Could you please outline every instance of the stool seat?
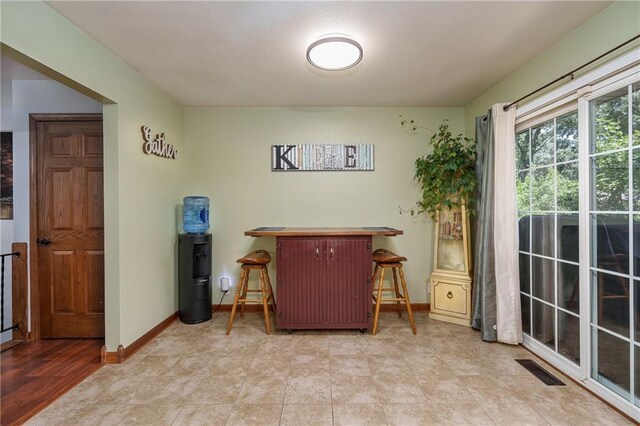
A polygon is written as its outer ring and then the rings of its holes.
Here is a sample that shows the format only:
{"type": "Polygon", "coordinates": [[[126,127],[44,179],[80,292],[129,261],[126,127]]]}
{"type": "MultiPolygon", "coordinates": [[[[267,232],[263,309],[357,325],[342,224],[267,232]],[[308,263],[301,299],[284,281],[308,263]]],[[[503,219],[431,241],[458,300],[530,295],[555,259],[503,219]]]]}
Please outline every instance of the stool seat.
{"type": "Polygon", "coordinates": [[[237,263],[248,265],[265,265],[271,262],[271,257],[269,253],[265,250],[256,250],[252,252],[237,260],[237,263]]]}
{"type": "Polygon", "coordinates": [[[372,260],[377,263],[395,263],[407,261],[407,258],[403,256],[400,256],[388,250],[384,249],[376,249],[372,254],[372,260]]]}

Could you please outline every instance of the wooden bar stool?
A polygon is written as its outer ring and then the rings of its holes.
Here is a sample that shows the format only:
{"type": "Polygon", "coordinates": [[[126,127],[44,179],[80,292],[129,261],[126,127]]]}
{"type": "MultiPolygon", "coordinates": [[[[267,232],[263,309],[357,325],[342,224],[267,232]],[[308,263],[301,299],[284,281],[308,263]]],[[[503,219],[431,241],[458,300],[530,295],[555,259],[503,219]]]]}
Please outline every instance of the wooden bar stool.
{"type": "Polygon", "coordinates": [[[375,335],[377,330],[377,325],[381,303],[384,302],[396,302],[397,311],[399,316],[402,317],[401,308],[401,302],[405,303],[411,327],[414,335],[417,334],[416,328],[411,308],[409,295],[404,276],[402,263],[408,259],[385,249],[376,249],[372,255],[372,259],[375,263],[372,279],[374,286],[372,297],[375,302],[375,311],[372,334],[375,335]],[[386,268],[391,268],[393,275],[393,287],[384,287],[384,272],[386,268]],[[383,298],[383,291],[388,292],[393,292],[394,297],[383,298]],[[400,274],[400,283],[402,287],[402,293],[400,293],[396,271],[400,274]],[[379,279],[376,284],[376,277],[379,271],[379,279]]]}
{"type": "Polygon", "coordinates": [[[230,316],[226,334],[229,335],[232,327],[236,311],[239,303],[241,304],[241,308],[240,315],[243,316],[245,303],[263,304],[266,333],[270,335],[270,324],[268,308],[269,301],[271,301],[274,312],[276,312],[276,304],[274,295],[268,273],[267,266],[271,262],[271,257],[267,251],[263,250],[256,250],[237,260],[241,265],[241,275],[230,316]],[[258,270],[260,273],[260,289],[248,289],[249,274],[251,270],[258,270]],[[257,293],[261,293],[261,299],[253,299],[247,298],[247,293],[257,293]]]}

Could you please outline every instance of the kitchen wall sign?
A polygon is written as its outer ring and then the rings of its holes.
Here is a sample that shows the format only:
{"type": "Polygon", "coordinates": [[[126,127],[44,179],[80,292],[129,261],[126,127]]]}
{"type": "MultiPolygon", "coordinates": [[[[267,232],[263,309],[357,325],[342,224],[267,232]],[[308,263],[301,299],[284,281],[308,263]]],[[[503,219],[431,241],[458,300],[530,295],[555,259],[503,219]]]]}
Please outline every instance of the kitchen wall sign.
{"type": "Polygon", "coordinates": [[[165,137],[164,133],[158,134],[152,139],[151,129],[147,126],[141,126],[142,137],[144,141],[142,148],[145,154],[151,154],[172,159],[176,159],[177,149],[172,145],[165,142],[165,137]]]}
{"type": "Polygon", "coordinates": [[[271,161],[272,165],[272,171],[374,171],[374,144],[299,144],[297,145],[271,145],[272,155],[271,161]]]}

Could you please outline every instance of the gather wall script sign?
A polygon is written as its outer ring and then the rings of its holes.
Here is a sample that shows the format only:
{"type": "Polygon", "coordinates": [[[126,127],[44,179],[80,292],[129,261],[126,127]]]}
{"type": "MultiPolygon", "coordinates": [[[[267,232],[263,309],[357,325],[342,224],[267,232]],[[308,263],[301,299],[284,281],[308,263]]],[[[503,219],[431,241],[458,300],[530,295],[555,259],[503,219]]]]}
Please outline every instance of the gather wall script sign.
{"type": "Polygon", "coordinates": [[[165,133],[156,134],[153,140],[151,130],[148,126],[142,126],[141,128],[142,136],[144,141],[143,146],[143,152],[146,154],[151,154],[172,159],[176,159],[177,149],[172,145],[165,142],[165,133]]]}

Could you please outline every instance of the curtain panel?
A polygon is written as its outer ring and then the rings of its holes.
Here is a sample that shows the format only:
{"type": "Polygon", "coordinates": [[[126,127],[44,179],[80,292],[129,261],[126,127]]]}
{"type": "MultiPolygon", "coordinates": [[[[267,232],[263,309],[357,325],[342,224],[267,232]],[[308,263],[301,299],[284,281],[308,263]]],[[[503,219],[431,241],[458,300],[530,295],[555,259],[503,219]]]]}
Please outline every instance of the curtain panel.
{"type": "Polygon", "coordinates": [[[471,327],[480,330],[482,339],[486,341],[497,341],[496,324],[495,271],[494,266],[493,233],[493,223],[492,219],[493,201],[494,164],[493,147],[492,118],[489,114],[482,117],[476,117],[476,175],[477,179],[476,194],[476,235],[474,247],[474,273],[472,301],[472,318],[471,327]]]}
{"type": "Polygon", "coordinates": [[[475,261],[472,327],[480,330],[483,340],[514,344],[522,343],[522,331],[518,255],[518,239],[515,178],[515,108],[503,111],[504,104],[495,104],[485,117],[476,118],[477,161],[476,165],[478,182],[477,205],[477,236],[474,249],[475,261]]]}

